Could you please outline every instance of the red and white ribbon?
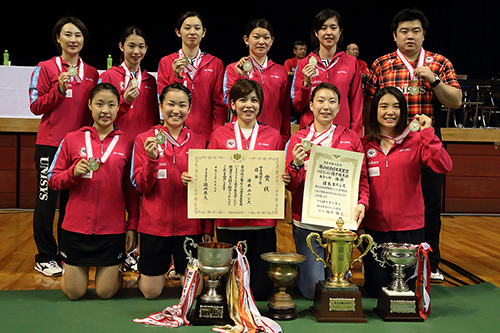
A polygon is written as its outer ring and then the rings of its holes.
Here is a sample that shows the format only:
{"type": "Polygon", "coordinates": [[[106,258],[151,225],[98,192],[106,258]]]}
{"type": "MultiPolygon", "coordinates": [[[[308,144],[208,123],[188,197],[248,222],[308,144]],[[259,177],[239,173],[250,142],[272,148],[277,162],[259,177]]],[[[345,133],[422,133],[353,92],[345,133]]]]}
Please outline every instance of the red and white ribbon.
{"type": "MultiPolygon", "coordinates": [[[[75,77],[71,76],[70,77],[69,81],[71,82],[76,81],[77,83],[81,83],[83,79],[84,75],[84,64],[80,57],[78,60],[77,70],[78,68],[78,73],[75,77]]],[[[62,65],[62,61],[60,56],[55,58],[56,63],[60,72],[62,73],[63,72],[62,65]]]]}
{"type": "Polygon", "coordinates": [[[198,273],[199,264],[198,259],[191,258],[185,272],[185,280],[183,290],[178,304],[174,305],[170,307],[166,307],[163,311],[154,313],[143,319],[134,319],[133,322],[159,326],[170,327],[189,326],[190,324],[188,316],[195,298],[195,295],[201,279],[198,273]]]}
{"type": "Polygon", "coordinates": [[[267,55],[263,64],[261,66],[250,54],[248,57],[249,60],[252,64],[252,68],[249,73],[251,73],[251,74],[257,70],[258,70],[261,74],[263,70],[267,68],[268,59],[267,55]]]}
{"type": "Polygon", "coordinates": [[[132,78],[136,78],[137,80],[139,90],[141,85],[142,79],[142,75],[140,67],[138,69],[136,77],[133,77],[131,72],[125,62],[125,60],[121,65],[121,66],[125,71],[124,90],[128,89],[130,82],[132,78]]]}
{"type": "MultiPolygon", "coordinates": [[[[241,136],[242,135],[241,130],[238,123],[237,119],[234,124],[235,139],[237,146],[237,150],[244,150],[243,147],[241,136]]],[[[248,148],[248,150],[254,150],[256,144],[256,140],[258,135],[259,126],[256,120],[254,127],[253,127],[250,139],[250,144],[248,148]]]]}
{"type": "MultiPolygon", "coordinates": [[[[410,79],[413,80],[415,75],[414,74],[414,69],[413,67],[403,54],[401,53],[399,49],[397,51],[397,55],[400,60],[401,60],[408,70],[410,74],[410,79]]],[[[423,66],[425,57],[425,51],[421,46],[418,63],[417,64],[417,68],[423,66]]]]}
{"type": "Polygon", "coordinates": [[[411,278],[416,277],[416,295],[419,301],[420,315],[423,319],[428,319],[427,317],[430,313],[431,300],[430,295],[430,273],[431,275],[430,265],[428,257],[428,252],[432,250],[428,243],[421,243],[418,247],[418,253],[417,264],[415,268],[415,272],[411,278]],[[421,281],[423,275],[423,296],[424,306],[422,309],[422,294],[420,289],[421,281]]]}
{"type": "Polygon", "coordinates": [[[308,134],[306,137],[306,140],[310,141],[312,145],[319,145],[328,138],[331,136],[336,126],[332,124],[329,129],[315,137],[316,133],[314,123],[312,123],[308,134]]]}
{"type": "MultiPolygon", "coordinates": [[[[102,164],[106,162],[109,157],[114,149],[119,139],[119,135],[115,135],[112,141],[104,153],[100,159],[99,157],[99,162],[102,164]]],[[[94,158],[91,139],[91,132],[86,130],[85,135],[86,151],[88,161],[89,160],[93,158],[94,158]]]]}
{"type": "MultiPolygon", "coordinates": [[[[202,55],[203,55],[200,49],[199,49],[197,54],[194,59],[195,59],[192,64],[192,62],[188,60],[188,62],[187,66],[182,69],[182,71],[189,75],[190,79],[193,80],[195,74],[200,63],[202,59],[202,55]]],[[[184,53],[181,48],[178,53],[179,53],[179,58],[183,58],[185,57],[184,53]]]]}
{"type": "Polygon", "coordinates": [[[410,127],[411,122],[416,120],[416,118],[413,118],[412,121],[408,124],[404,131],[398,136],[396,137],[392,137],[388,135],[380,133],[379,133],[382,137],[390,139],[395,141],[396,144],[401,144],[401,143],[407,135],[411,132],[410,127]]]}

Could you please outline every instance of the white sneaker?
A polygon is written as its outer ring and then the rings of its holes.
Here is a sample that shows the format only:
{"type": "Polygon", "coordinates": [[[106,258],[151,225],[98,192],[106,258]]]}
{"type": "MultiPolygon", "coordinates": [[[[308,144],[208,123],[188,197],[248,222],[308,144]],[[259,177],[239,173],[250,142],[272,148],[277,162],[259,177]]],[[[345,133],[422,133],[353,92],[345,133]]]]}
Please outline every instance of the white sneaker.
{"type": "Polygon", "coordinates": [[[430,276],[430,280],[433,282],[439,282],[439,283],[444,281],[444,277],[442,273],[441,273],[439,269],[437,269],[436,272],[431,272],[430,276]]]}
{"type": "Polygon", "coordinates": [[[48,262],[37,262],[35,266],[35,270],[47,276],[60,276],[62,273],[62,269],[55,260],[52,260],[48,262]]]}

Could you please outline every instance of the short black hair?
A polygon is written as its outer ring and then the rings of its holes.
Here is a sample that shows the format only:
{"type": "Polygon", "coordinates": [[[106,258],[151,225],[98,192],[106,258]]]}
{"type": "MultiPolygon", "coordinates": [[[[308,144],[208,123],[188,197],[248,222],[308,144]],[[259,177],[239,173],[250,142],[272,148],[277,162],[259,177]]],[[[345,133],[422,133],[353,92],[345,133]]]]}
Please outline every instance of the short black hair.
{"type": "Polygon", "coordinates": [[[295,49],[297,49],[298,46],[307,46],[307,45],[304,41],[300,40],[298,40],[294,42],[293,47],[295,49]]]}
{"type": "Polygon", "coordinates": [[[423,12],[415,8],[409,8],[402,10],[397,14],[393,19],[391,24],[391,28],[392,32],[396,32],[400,23],[402,22],[406,22],[410,21],[419,20],[421,23],[423,30],[427,31],[429,24],[428,20],[423,12]]]}

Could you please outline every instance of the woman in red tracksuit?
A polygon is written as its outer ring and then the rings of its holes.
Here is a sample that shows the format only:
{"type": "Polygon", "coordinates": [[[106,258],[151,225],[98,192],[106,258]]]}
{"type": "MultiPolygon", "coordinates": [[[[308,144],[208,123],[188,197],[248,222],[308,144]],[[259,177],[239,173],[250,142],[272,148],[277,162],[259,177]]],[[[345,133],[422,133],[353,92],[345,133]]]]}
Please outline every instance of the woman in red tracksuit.
{"type": "MultiPolygon", "coordinates": [[[[365,232],[371,235],[376,243],[397,242],[419,244],[424,241],[424,203],[421,187],[421,168],[425,164],[437,173],[446,173],[452,170],[452,161],[439,139],[434,132],[431,119],[424,115],[417,115],[414,120],[420,123],[420,130],[416,132],[405,130],[407,123],[407,106],[405,98],[399,89],[392,87],[386,87],[378,91],[373,98],[367,126],[367,134],[362,140],[366,153],[370,187],[370,207],[363,222],[365,232]]],[[[382,287],[388,286],[392,280],[392,267],[381,268],[371,256],[366,256],[364,260],[365,273],[365,287],[372,297],[377,297],[382,287]]],[[[415,278],[408,284],[413,290],[415,286],[415,278]]]]}
{"type": "Polygon", "coordinates": [[[137,236],[136,232],[138,216],[139,195],[130,182],[129,176],[132,147],[132,141],[113,125],[119,106],[119,94],[115,87],[105,82],[94,87],[90,94],[89,104],[94,120],[93,127],[84,127],[66,135],[57,152],[49,172],[49,185],[56,190],[69,189],[69,199],[62,227],[60,247],[60,255],[64,262],[64,270],[61,282],[61,289],[72,301],[80,298],[87,292],[89,267],[96,266],[95,286],[97,295],[105,300],[112,297],[122,285],[122,278],[118,265],[124,261],[126,248],[134,248],[137,243],[137,236]],[[127,222],[125,209],[129,213],[127,222]]]}
{"type": "Polygon", "coordinates": [[[265,99],[258,120],[272,128],[279,131],[284,143],[286,143],[290,137],[290,84],[286,69],[281,65],[275,63],[269,59],[267,55],[274,41],[273,33],[273,29],[270,23],[263,19],[257,19],[250,22],[245,29],[244,41],[249,49],[249,55],[242,58],[238,61],[227,66],[223,84],[224,97],[224,101],[229,108],[231,107],[230,102],[229,93],[234,83],[238,80],[244,78],[256,81],[260,84],[264,92],[265,99]]]}
{"type": "MultiPolygon", "coordinates": [[[[297,280],[297,286],[302,295],[308,299],[314,299],[315,286],[318,281],[324,280],[328,273],[322,265],[318,263],[315,257],[306,244],[306,238],[312,232],[321,232],[329,228],[323,227],[316,227],[301,222],[302,208],[305,180],[310,152],[305,152],[301,139],[307,139],[313,144],[362,153],[365,153],[359,137],[355,132],[333,122],[338,115],[341,96],[340,92],[334,85],[325,82],[318,85],[312,94],[309,106],[314,116],[314,120],[310,126],[295,133],[290,140],[287,151],[286,170],[291,176],[291,181],[286,188],[292,192],[293,233],[297,252],[306,256],[306,260],[299,266],[299,274],[297,280]]],[[[366,167],[363,162],[359,184],[358,202],[354,212],[354,220],[359,223],[363,220],[368,204],[369,191],[366,167]]],[[[312,242],[316,252],[324,257],[324,249],[316,242],[312,242]]]]}
{"type": "MultiPolygon", "coordinates": [[[[253,80],[241,79],[233,85],[229,94],[232,110],[237,114],[236,122],[231,122],[213,132],[208,147],[210,149],[257,150],[283,150],[282,140],[278,131],[257,121],[258,116],[262,109],[264,98],[263,91],[259,84],[253,80]]],[[[268,277],[268,265],[259,257],[263,253],[276,251],[276,220],[272,219],[216,219],[215,223],[218,241],[236,245],[238,241],[246,240],[248,247],[247,257],[251,268],[251,277],[250,284],[254,298],[258,300],[267,300],[272,293],[274,284],[268,277]]],[[[282,177],[285,183],[289,181],[289,175],[283,173],[282,177]]]]}
{"type": "Polygon", "coordinates": [[[320,46],[308,56],[302,59],[298,63],[293,82],[292,92],[293,108],[301,113],[300,128],[307,126],[312,122],[314,117],[309,107],[310,96],[315,87],[322,82],[328,82],[334,84],[339,90],[342,96],[339,112],[335,119],[335,123],[355,132],[361,137],[363,128],[362,110],[363,106],[363,95],[361,74],[355,57],[348,55],[338,48],[338,44],[342,39],[342,29],[343,25],[341,17],[337,11],[326,9],[318,13],[313,21],[311,35],[313,43],[320,46]]]}
{"type": "Polygon", "coordinates": [[[157,125],[136,137],[133,156],[131,180],[143,197],[138,228],[140,233],[139,288],[147,299],[156,299],[162,292],[171,257],[173,255],[176,269],[181,275],[181,282],[184,283],[184,273],[188,262],[183,249],[183,243],[187,235],[197,243],[210,241],[213,234],[213,227],[211,222],[187,218],[187,189],[184,183],[188,168],[188,149],[205,149],[206,141],[204,137],[187,128],[184,123],[191,109],[191,95],[189,90],[178,82],[164,88],[160,97],[160,107],[164,120],[164,125],[157,125]]]}
{"type": "Polygon", "coordinates": [[[168,85],[174,83],[184,84],[192,93],[192,106],[190,114],[186,120],[185,125],[194,132],[203,135],[208,141],[213,130],[225,124],[226,120],[226,108],[222,99],[222,83],[224,72],[224,67],[222,61],[214,56],[200,50],[200,43],[205,35],[204,20],[198,12],[190,11],[182,14],[178,20],[175,31],[182,41],[182,47],[179,51],[164,57],[160,61],[158,69],[158,95],[168,85]]]}
{"type": "MultiPolygon", "coordinates": [[[[53,39],[61,55],[39,63],[33,72],[29,89],[30,109],[34,115],[43,115],[38,131],[35,152],[35,159],[37,174],[37,194],[33,222],[34,239],[39,253],[35,257],[35,270],[45,275],[50,276],[60,275],[63,271],[59,265],[58,246],[54,238],[53,227],[54,216],[59,192],[50,189],[47,180],[47,172],[52,162],[59,145],[66,134],[90,124],[92,118],[88,106],[88,99],[90,91],[97,83],[98,73],[96,69],[84,63],[79,55],[84,43],[88,41],[88,32],[86,27],[79,19],[72,17],[64,17],[57,22],[53,30],[53,39]]],[[[60,233],[60,227],[64,217],[64,213],[67,200],[67,191],[62,191],[60,195],[60,205],[58,227],[58,236],[60,233]]]]}
{"type": "Polygon", "coordinates": [[[119,44],[119,48],[123,53],[121,57],[122,64],[113,67],[100,75],[99,82],[108,82],[112,84],[119,90],[121,95],[119,112],[115,123],[117,127],[133,140],[139,134],[144,132],[160,122],[158,106],[156,79],[145,70],[141,70],[140,64],[148,49],[146,36],[143,30],[136,27],[128,27],[122,34],[119,44]]]}

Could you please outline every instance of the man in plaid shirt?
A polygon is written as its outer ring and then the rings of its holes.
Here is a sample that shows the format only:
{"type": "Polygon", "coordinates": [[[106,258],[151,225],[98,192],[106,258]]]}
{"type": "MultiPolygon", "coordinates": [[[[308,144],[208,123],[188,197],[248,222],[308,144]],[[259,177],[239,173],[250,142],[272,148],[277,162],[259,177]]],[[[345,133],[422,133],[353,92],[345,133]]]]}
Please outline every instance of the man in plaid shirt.
{"type": "MultiPolygon", "coordinates": [[[[397,45],[397,51],[378,58],[373,64],[365,88],[367,95],[365,110],[369,110],[371,98],[377,90],[386,86],[394,86],[401,90],[406,97],[408,104],[408,119],[411,120],[415,114],[424,114],[432,118],[436,135],[440,138],[441,114],[441,105],[456,109],[460,107],[462,99],[462,93],[453,67],[450,61],[441,55],[424,50],[422,46],[429,23],[424,14],[416,9],[405,9],[398,13],[394,18],[391,25],[394,39],[397,45]]],[[[439,242],[439,237],[441,226],[440,214],[441,208],[441,193],[444,175],[436,173],[424,165],[421,176],[422,189],[425,205],[425,241],[430,244],[433,251],[430,255],[431,272],[431,279],[440,283],[444,278],[438,267],[440,261],[439,242]]]]}

